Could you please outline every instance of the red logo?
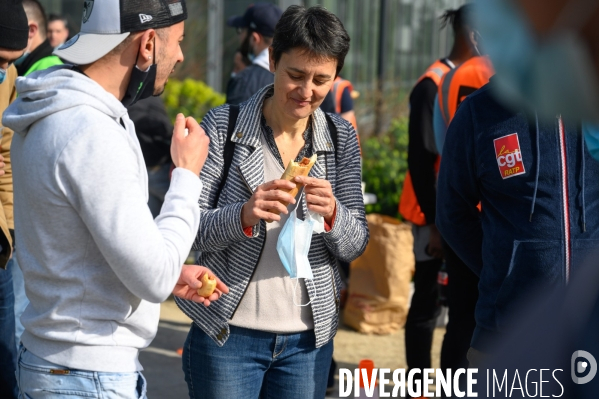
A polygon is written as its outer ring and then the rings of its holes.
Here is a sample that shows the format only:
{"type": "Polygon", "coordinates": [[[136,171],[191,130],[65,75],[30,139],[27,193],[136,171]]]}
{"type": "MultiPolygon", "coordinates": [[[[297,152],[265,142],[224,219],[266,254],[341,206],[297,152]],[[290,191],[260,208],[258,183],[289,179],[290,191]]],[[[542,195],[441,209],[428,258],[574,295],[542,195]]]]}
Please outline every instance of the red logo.
{"type": "Polygon", "coordinates": [[[500,171],[501,177],[505,179],[519,175],[524,174],[525,170],[523,162],[517,132],[494,140],[494,144],[498,166],[500,171]]]}

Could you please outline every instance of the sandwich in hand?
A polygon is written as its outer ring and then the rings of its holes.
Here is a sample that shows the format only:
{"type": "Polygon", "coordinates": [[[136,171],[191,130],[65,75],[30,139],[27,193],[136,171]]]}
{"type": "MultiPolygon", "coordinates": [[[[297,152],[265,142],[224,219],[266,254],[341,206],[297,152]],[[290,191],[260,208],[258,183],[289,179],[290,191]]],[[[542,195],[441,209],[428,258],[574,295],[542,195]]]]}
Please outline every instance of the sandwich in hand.
{"type": "MultiPolygon", "coordinates": [[[[286,169],[281,178],[281,180],[286,180],[294,182],[295,177],[302,176],[306,177],[315,163],[317,159],[317,154],[313,154],[311,158],[304,157],[300,162],[290,161],[286,169]]],[[[283,191],[288,192],[291,196],[295,198],[301,187],[297,182],[295,188],[288,190],[280,190],[283,191]]],[[[280,214],[279,210],[269,210],[269,212],[276,214],[280,214]]],[[[289,204],[281,202],[286,206],[289,204]]]]}

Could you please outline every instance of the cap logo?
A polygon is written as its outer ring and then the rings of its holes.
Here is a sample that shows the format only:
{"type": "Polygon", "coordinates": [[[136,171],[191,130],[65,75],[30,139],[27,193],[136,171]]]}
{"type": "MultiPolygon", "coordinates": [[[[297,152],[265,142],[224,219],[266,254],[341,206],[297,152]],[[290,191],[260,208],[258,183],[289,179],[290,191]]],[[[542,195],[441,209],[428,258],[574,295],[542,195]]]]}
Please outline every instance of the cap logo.
{"type": "Polygon", "coordinates": [[[171,15],[172,17],[177,16],[183,14],[183,8],[181,2],[175,2],[177,3],[172,3],[168,4],[171,15]]]}
{"type": "Polygon", "coordinates": [[[255,30],[256,28],[257,30],[257,26],[256,23],[252,21],[250,24],[250,28],[255,30]]]}
{"type": "Polygon", "coordinates": [[[94,0],[85,0],[84,3],[82,19],[82,23],[86,23],[89,19],[93,10],[94,0]]]}
{"type": "Polygon", "coordinates": [[[150,15],[143,14],[139,14],[139,17],[142,24],[148,22],[152,20],[154,18],[150,15]]]}

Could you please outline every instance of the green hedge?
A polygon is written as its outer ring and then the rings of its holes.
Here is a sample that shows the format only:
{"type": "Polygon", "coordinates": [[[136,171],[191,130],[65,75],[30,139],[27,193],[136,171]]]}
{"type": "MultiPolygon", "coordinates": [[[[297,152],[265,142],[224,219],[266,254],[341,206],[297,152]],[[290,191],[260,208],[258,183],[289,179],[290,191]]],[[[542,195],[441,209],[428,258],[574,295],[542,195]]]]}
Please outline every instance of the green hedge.
{"type": "Polygon", "coordinates": [[[377,213],[399,218],[398,205],[408,167],[407,161],[408,139],[408,118],[400,118],[393,121],[390,129],[384,136],[374,136],[369,138],[362,144],[363,158],[363,180],[366,184],[366,192],[377,194],[377,204],[366,206],[366,213],[377,213]]]}
{"type": "Polygon", "coordinates": [[[163,96],[169,117],[174,121],[177,114],[182,113],[186,116],[194,116],[199,122],[209,110],[225,103],[225,96],[215,91],[203,82],[191,79],[186,79],[182,81],[174,79],[170,79],[165,89],[163,96]]]}

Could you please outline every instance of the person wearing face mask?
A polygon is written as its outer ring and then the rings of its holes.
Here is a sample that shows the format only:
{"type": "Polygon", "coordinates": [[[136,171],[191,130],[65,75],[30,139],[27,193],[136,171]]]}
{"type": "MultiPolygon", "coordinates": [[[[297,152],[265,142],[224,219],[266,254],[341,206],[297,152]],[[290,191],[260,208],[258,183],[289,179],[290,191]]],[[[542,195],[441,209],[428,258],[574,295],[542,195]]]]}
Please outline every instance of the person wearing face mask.
{"type": "MultiPolygon", "coordinates": [[[[570,197],[579,196],[578,202],[564,200],[563,183],[558,170],[544,179],[558,189],[537,193],[536,197],[564,202],[553,206],[553,213],[558,214],[569,208],[574,222],[568,230],[559,228],[555,245],[572,242],[571,250],[560,256],[538,250],[533,253],[534,258],[545,257],[541,279],[555,272],[559,288],[553,291],[543,288],[535,292],[528,286],[529,300],[521,303],[521,311],[511,315],[513,328],[501,334],[501,338],[488,352],[492,354],[483,363],[486,368],[507,371],[541,369],[564,370],[562,378],[558,373],[560,384],[546,383],[542,395],[569,398],[592,397],[599,389],[599,380],[596,376],[596,357],[599,352],[596,337],[599,318],[597,294],[598,290],[596,225],[588,214],[584,219],[584,210],[596,209],[597,192],[589,193],[589,184],[597,182],[597,172],[591,169],[599,158],[599,21],[599,2],[592,0],[488,0],[480,4],[478,15],[487,50],[497,71],[488,89],[495,98],[495,104],[519,115],[512,121],[521,120],[523,114],[537,118],[551,128],[539,135],[546,142],[556,141],[556,127],[561,116],[575,122],[577,134],[584,133],[584,138],[569,134],[564,153],[570,155],[573,147],[578,147],[578,165],[573,165],[581,183],[571,184],[570,197]],[[569,257],[577,261],[570,270],[575,273],[564,282],[567,272],[564,262],[569,257]],[[582,247],[576,238],[587,238],[582,247]],[[582,206],[583,220],[576,220],[582,206]]],[[[518,276],[517,263],[507,271],[507,292],[518,276]]],[[[521,257],[527,245],[514,245],[514,257],[521,257]]],[[[540,165],[548,165],[545,152],[541,152],[540,165]]],[[[515,223],[512,228],[521,235],[522,223],[515,223]]],[[[482,219],[483,226],[490,230],[490,224],[482,219]]],[[[460,164],[470,163],[467,156],[460,164]]],[[[483,202],[483,214],[487,211],[483,202]]],[[[535,126],[534,118],[529,125],[535,126]]],[[[566,172],[571,176],[570,166],[566,172]]],[[[536,209],[532,221],[537,217],[536,209]]],[[[485,237],[487,243],[493,239],[485,237]]]]}
{"type": "Polygon", "coordinates": [[[534,292],[547,297],[554,289],[564,287],[581,272],[582,261],[599,246],[599,182],[599,163],[593,161],[581,133],[581,125],[578,120],[559,115],[547,119],[524,107],[519,112],[507,107],[495,97],[500,80],[493,77],[488,84],[462,101],[449,126],[444,144],[438,183],[437,222],[440,232],[454,251],[480,279],[478,287],[479,297],[475,312],[476,326],[468,355],[471,368],[481,366],[495,350],[496,345],[518,325],[513,319],[526,308],[534,292]],[[479,202],[482,210],[476,209],[479,202]]]}
{"type": "Polygon", "coordinates": [[[495,94],[506,107],[532,109],[543,118],[553,118],[557,113],[582,120],[584,126],[583,131],[588,149],[595,159],[599,161],[599,46],[599,30],[599,3],[591,0],[550,0],[542,2],[531,0],[490,0],[479,6],[477,15],[481,25],[481,33],[489,38],[486,48],[497,70],[497,79],[500,83],[495,89],[495,94]],[[503,29],[508,25],[512,29],[503,29]]]}
{"type": "Polygon", "coordinates": [[[53,48],[46,36],[47,25],[47,21],[45,12],[38,0],[23,0],[23,5],[27,14],[29,29],[29,39],[27,49],[25,53],[20,59],[15,62],[19,76],[24,76],[37,70],[45,69],[55,65],[63,64],[59,57],[52,55],[53,48]]]}
{"type": "Polygon", "coordinates": [[[536,111],[541,118],[553,118],[557,113],[580,120],[599,122],[599,30],[599,3],[592,0],[549,0],[540,2],[533,0],[487,0],[478,7],[477,16],[481,27],[480,32],[486,39],[485,48],[497,70],[498,85],[494,90],[499,100],[507,106],[517,109],[525,108],[536,111]]]}
{"type": "Polygon", "coordinates": [[[134,127],[125,108],[139,100],[162,92],[175,65],[183,61],[181,48],[187,11],[185,1],[152,1],[107,0],[84,2],[81,32],[56,50],[55,54],[71,63],[36,72],[17,81],[18,98],[4,111],[2,124],[15,131],[10,150],[14,180],[16,250],[30,303],[21,318],[25,327],[18,356],[18,386],[23,397],[37,397],[41,391],[55,398],[71,391],[78,397],[146,398],[146,385],[138,358],[139,351],[149,345],[157,332],[160,303],[172,294],[209,305],[228,290],[221,282],[209,298],[198,297],[199,278],[210,272],[205,267],[184,264],[198,230],[200,213],[197,203],[203,188],[199,175],[207,156],[209,139],[194,119],[179,114],[175,122],[171,150],[172,159],[176,167],[159,216],[154,220],[148,206],[148,176],[134,127]]]}
{"type": "Polygon", "coordinates": [[[225,105],[212,110],[203,118],[202,125],[211,139],[209,156],[201,176],[207,186],[200,199],[200,229],[193,249],[200,251],[199,261],[220,276],[230,288],[230,293],[209,309],[184,300],[176,299],[178,306],[194,321],[184,346],[183,367],[191,398],[324,398],[338,323],[341,282],[336,260],[351,261],[364,252],[369,237],[361,188],[360,152],[356,133],[351,124],[336,114],[326,114],[319,108],[343,66],[350,39],[340,20],[332,13],[319,6],[308,8],[289,6],[277,24],[269,54],[269,66],[274,75],[274,84],[265,87],[239,106],[225,105]],[[316,159],[308,177],[297,177],[292,181],[280,179],[290,161],[300,161],[305,157],[316,159]],[[295,198],[287,192],[298,184],[302,189],[295,198]]]}
{"type": "Polygon", "coordinates": [[[233,16],[227,21],[227,25],[237,29],[241,45],[240,50],[242,56],[246,57],[252,62],[249,66],[232,76],[228,83],[226,93],[226,103],[235,105],[247,100],[265,86],[273,83],[274,76],[269,68],[268,48],[272,43],[275,27],[281,16],[282,12],[279,7],[271,3],[257,3],[250,6],[242,16],[233,16]]]}
{"type": "MultiPolygon", "coordinates": [[[[10,234],[3,203],[0,207],[0,397],[8,399],[16,399],[18,394],[17,385],[15,377],[17,350],[14,306],[15,302],[12,271],[13,264],[8,263],[12,253],[12,239],[10,234]]],[[[16,99],[17,95],[15,84],[18,72],[13,64],[15,60],[22,56],[27,45],[28,31],[27,18],[20,0],[8,0],[0,3],[0,118],[8,106],[16,99]]],[[[12,131],[0,123],[0,133],[3,137],[12,135],[12,131]]],[[[0,179],[4,174],[4,158],[0,154],[0,179]]]]}

